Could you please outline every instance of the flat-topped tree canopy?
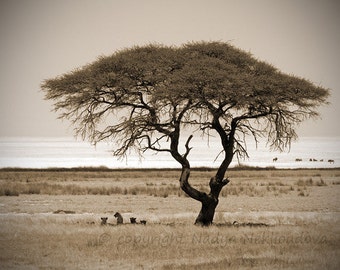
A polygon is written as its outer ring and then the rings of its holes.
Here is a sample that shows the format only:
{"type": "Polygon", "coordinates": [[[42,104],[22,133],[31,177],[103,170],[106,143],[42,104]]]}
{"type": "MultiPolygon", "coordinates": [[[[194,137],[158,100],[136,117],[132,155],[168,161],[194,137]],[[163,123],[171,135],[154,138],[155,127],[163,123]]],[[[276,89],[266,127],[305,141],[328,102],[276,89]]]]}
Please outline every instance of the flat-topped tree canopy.
{"type": "Polygon", "coordinates": [[[76,132],[96,143],[102,140],[113,140],[113,154],[124,157],[129,149],[134,148],[141,154],[147,150],[168,152],[183,166],[179,185],[190,197],[201,202],[202,207],[195,224],[208,225],[212,223],[220,192],[229,182],[224,176],[235,154],[246,157],[245,139],[249,133],[255,138],[266,136],[271,146],[280,150],[290,146],[291,140],[296,137],[295,128],[305,118],[318,116],[317,107],[327,102],[329,90],[315,85],[309,81],[295,76],[284,74],[271,65],[256,59],[250,54],[223,42],[199,42],[185,44],[179,47],[170,47],[154,44],[121,50],[110,56],[100,58],[96,61],[81,68],[56,78],[44,81],[42,88],[46,94],[46,98],[54,101],[54,109],[61,112],[60,117],[70,119],[76,127],[76,132]],[[186,138],[184,153],[180,153],[179,146],[181,131],[185,125],[204,134],[214,132],[220,137],[222,150],[224,157],[215,175],[209,182],[210,194],[200,191],[190,185],[188,181],[190,174],[190,164],[187,158],[191,149],[189,145],[192,135],[186,138]]]}
{"type": "Polygon", "coordinates": [[[204,132],[214,128],[213,119],[218,118],[223,129],[227,135],[233,135],[239,144],[234,144],[242,154],[246,150],[242,147],[243,135],[249,133],[255,136],[267,136],[269,141],[274,148],[282,149],[290,144],[291,139],[296,137],[294,127],[305,118],[317,116],[317,107],[326,102],[329,91],[304,79],[282,73],[271,65],[256,59],[250,54],[223,42],[194,42],[178,47],[171,47],[155,44],[139,47],[138,46],[118,51],[111,56],[101,57],[96,61],[81,68],[53,79],[45,80],[42,86],[47,98],[55,101],[54,109],[62,112],[60,117],[72,120],[76,127],[76,132],[95,142],[105,139],[112,139],[119,142],[115,154],[122,155],[131,147],[141,150],[149,149],[160,150],[157,143],[162,135],[168,137],[176,130],[176,124],[197,126],[204,132]],[[104,120],[108,124],[104,129],[100,129],[104,120]],[[124,110],[123,114],[118,112],[124,110]]]}

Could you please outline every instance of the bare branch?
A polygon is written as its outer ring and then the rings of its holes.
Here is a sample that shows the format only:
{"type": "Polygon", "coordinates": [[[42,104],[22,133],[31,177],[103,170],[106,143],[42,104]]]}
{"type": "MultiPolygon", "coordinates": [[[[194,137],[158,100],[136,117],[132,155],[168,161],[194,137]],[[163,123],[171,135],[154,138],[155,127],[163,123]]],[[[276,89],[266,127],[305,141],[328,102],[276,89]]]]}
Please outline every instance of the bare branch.
{"type": "Polygon", "coordinates": [[[184,155],[183,156],[186,160],[187,158],[187,157],[192,148],[189,147],[189,144],[191,140],[193,137],[193,135],[190,135],[187,140],[185,145],[186,149],[186,151],[184,155]]]}

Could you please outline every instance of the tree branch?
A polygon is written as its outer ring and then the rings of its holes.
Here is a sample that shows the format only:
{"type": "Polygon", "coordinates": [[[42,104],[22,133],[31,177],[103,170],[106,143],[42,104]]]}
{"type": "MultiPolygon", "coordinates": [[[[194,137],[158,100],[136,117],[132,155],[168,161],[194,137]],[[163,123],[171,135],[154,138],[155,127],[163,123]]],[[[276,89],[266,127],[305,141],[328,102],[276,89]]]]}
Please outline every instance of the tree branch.
{"type": "Polygon", "coordinates": [[[186,151],[184,155],[183,156],[184,159],[187,159],[187,157],[192,148],[189,148],[189,145],[190,141],[193,137],[193,135],[190,135],[186,142],[185,147],[186,147],[186,151]]]}
{"type": "Polygon", "coordinates": [[[199,191],[191,186],[188,181],[188,180],[190,176],[190,168],[183,167],[182,170],[182,172],[180,178],[180,186],[181,188],[187,195],[196,200],[202,202],[206,200],[207,200],[208,196],[206,193],[199,191]]]}

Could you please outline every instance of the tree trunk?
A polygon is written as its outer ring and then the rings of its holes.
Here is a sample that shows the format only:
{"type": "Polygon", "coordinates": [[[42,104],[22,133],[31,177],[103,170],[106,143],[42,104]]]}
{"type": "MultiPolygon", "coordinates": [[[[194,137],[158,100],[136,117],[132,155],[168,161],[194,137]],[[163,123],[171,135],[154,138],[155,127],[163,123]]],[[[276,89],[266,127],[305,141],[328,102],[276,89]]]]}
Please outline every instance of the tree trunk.
{"type": "Polygon", "coordinates": [[[210,193],[208,194],[203,193],[206,196],[202,196],[202,200],[201,201],[202,204],[201,209],[197,218],[196,219],[195,224],[203,226],[208,226],[212,224],[215,212],[215,210],[218,204],[219,200],[218,198],[221,191],[223,187],[229,183],[229,179],[220,179],[215,176],[211,178],[209,183],[210,189],[210,193]]]}
{"type": "MultiPolygon", "coordinates": [[[[182,172],[179,180],[181,189],[188,195],[192,198],[196,200],[201,202],[202,206],[198,216],[196,219],[195,224],[203,226],[208,226],[212,224],[216,208],[219,202],[218,198],[222,188],[229,183],[229,180],[224,178],[225,173],[232,159],[233,153],[233,147],[232,140],[229,140],[225,135],[222,140],[226,156],[224,160],[218,170],[215,176],[211,178],[209,184],[210,188],[210,192],[209,194],[202,192],[191,186],[188,180],[190,176],[190,164],[187,157],[191,149],[189,146],[189,143],[192,138],[192,134],[188,139],[185,145],[186,151],[184,155],[180,155],[178,151],[179,126],[177,129],[171,135],[171,153],[174,158],[182,165],[182,172]]],[[[219,132],[224,135],[226,134],[220,125],[218,126],[223,130],[219,132]]]]}
{"type": "Polygon", "coordinates": [[[201,209],[197,218],[196,219],[195,224],[198,225],[204,226],[208,226],[212,224],[215,212],[215,210],[218,204],[218,199],[211,198],[201,203],[202,204],[201,209]]]}

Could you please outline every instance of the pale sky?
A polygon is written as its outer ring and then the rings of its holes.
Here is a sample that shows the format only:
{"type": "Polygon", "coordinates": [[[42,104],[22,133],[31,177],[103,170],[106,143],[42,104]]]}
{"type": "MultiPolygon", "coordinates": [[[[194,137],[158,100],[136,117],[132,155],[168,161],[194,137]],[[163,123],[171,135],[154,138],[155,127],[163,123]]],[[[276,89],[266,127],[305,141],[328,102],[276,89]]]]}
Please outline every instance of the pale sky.
{"type": "Polygon", "coordinates": [[[298,131],[299,136],[340,136],[339,118],[340,114],[340,30],[340,1],[334,0],[154,0],[0,0],[0,136],[73,136],[71,124],[57,119],[57,114],[51,111],[51,102],[44,100],[40,85],[42,81],[72,70],[95,60],[101,55],[109,55],[117,50],[135,45],[142,45],[155,42],[167,45],[178,45],[191,41],[228,41],[237,47],[250,52],[256,57],[270,63],[285,72],[303,77],[332,90],[331,105],[320,109],[322,119],[317,121],[308,121],[298,131]]]}

